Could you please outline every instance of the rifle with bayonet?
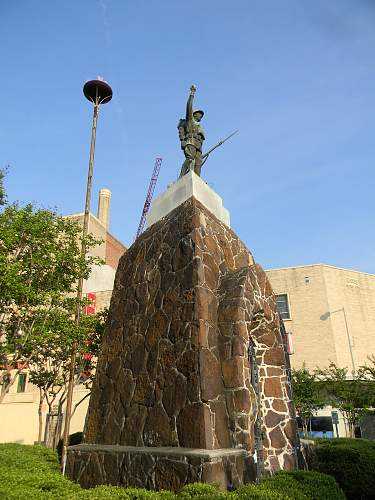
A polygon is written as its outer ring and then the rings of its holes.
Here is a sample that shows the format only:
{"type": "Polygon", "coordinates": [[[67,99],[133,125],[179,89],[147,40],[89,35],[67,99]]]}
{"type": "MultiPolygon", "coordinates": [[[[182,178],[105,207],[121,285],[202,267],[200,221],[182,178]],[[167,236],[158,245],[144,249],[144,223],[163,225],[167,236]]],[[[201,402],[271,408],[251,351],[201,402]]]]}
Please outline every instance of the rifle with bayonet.
{"type": "Polygon", "coordinates": [[[207,160],[209,156],[213,151],[224,143],[238,132],[240,130],[236,130],[224,139],[220,141],[207,152],[203,155],[202,156],[202,167],[204,164],[207,160]]]}

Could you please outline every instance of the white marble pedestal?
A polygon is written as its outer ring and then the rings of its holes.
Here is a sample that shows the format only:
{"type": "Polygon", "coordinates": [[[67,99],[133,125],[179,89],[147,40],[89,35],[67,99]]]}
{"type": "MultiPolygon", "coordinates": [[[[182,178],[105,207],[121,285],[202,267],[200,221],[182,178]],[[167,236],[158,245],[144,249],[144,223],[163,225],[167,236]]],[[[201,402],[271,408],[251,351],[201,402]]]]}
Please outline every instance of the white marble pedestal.
{"type": "Polygon", "coordinates": [[[189,173],[180,178],[168,187],[168,189],[153,201],[149,212],[146,219],[146,229],[164,217],[170,212],[190,198],[193,197],[199,201],[214,215],[230,228],[230,216],[229,212],[223,205],[223,200],[202,178],[198,176],[191,170],[189,173]]]}

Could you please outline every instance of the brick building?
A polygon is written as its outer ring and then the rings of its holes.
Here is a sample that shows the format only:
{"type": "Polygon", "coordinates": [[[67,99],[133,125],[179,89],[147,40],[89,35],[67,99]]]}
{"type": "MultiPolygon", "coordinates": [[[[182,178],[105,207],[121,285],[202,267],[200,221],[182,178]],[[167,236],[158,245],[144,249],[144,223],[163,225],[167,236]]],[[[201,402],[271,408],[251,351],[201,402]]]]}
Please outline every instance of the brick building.
{"type": "MultiPolygon", "coordinates": [[[[110,205],[111,192],[104,188],[100,190],[99,196],[98,213],[97,217],[90,213],[89,218],[88,232],[102,242],[90,252],[103,260],[104,264],[97,266],[93,266],[89,279],[85,281],[83,291],[87,294],[94,294],[96,299],[96,309],[101,310],[109,305],[112,292],[115,275],[119,260],[126,249],[126,247],[108,231],[109,227],[110,205]]],[[[68,215],[67,217],[75,219],[83,223],[83,213],[68,215]]]]}

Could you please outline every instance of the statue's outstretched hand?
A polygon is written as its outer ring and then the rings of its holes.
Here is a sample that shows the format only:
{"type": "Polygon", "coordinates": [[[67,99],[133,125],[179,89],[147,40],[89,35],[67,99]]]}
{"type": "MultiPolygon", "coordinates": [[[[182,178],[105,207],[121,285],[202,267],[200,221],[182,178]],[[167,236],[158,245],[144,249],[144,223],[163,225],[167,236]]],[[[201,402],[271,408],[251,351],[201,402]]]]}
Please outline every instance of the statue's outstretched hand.
{"type": "Polygon", "coordinates": [[[196,87],[193,83],[190,88],[191,94],[194,95],[196,91],[196,87]]]}

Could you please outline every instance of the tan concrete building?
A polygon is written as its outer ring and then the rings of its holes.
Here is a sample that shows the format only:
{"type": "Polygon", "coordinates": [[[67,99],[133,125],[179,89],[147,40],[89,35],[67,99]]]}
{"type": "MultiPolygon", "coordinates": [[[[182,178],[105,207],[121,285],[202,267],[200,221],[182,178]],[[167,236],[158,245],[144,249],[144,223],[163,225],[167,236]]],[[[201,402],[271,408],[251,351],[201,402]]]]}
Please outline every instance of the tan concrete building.
{"type": "MultiPolygon", "coordinates": [[[[99,196],[98,217],[90,213],[89,220],[89,232],[102,242],[92,250],[92,254],[101,258],[105,263],[101,266],[93,266],[89,279],[84,282],[84,294],[90,294],[90,300],[93,300],[92,313],[102,310],[109,305],[112,293],[114,280],[118,262],[126,247],[108,231],[111,192],[106,189],[101,189],[99,196]]],[[[38,428],[38,411],[39,393],[38,389],[28,382],[28,373],[25,369],[18,377],[3,401],[0,405],[0,442],[18,442],[24,444],[32,444],[37,440],[38,428]]],[[[71,421],[71,432],[81,431],[87,410],[88,398],[77,409],[71,421]]],[[[87,392],[83,385],[75,388],[73,399],[73,407],[87,392]]],[[[66,216],[83,222],[83,213],[66,216]]],[[[44,420],[48,411],[46,404],[44,409],[44,420]]]]}
{"type": "MultiPolygon", "coordinates": [[[[278,300],[278,306],[287,331],[291,336],[294,353],[290,356],[292,367],[299,368],[304,362],[309,369],[327,366],[331,360],[341,367],[348,367],[350,371],[365,363],[369,354],[375,354],[375,275],[344,269],[322,264],[274,269],[266,271],[278,300]]],[[[26,371],[15,384],[0,407],[0,442],[18,442],[28,444],[32,443],[37,439],[38,419],[37,411],[38,391],[27,382],[26,371]]],[[[94,293],[96,300],[96,309],[99,310],[109,305],[115,273],[119,258],[127,248],[108,232],[108,213],[101,216],[100,208],[98,217],[90,214],[89,231],[104,241],[95,250],[95,254],[105,261],[104,266],[94,268],[92,274],[85,284],[85,293],[94,293]]],[[[82,430],[87,409],[88,399],[77,409],[71,424],[71,432],[82,430]]],[[[74,394],[74,402],[79,401],[85,393],[85,389],[78,387],[74,394]]],[[[340,415],[339,432],[341,436],[346,436],[343,421],[340,415]]],[[[328,417],[331,413],[331,408],[327,407],[318,415],[328,417]]],[[[83,218],[83,214],[74,214],[69,217],[83,218]]]]}
{"type": "MultiPolygon", "coordinates": [[[[366,363],[368,355],[375,354],[375,275],[321,264],[267,270],[267,274],[277,298],[279,311],[291,340],[292,354],[290,358],[292,368],[300,368],[304,363],[309,370],[328,366],[331,360],[341,368],[347,367],[350,374],[366,363]]],[[[318,412],[317,416],[312,419],[312,429],[317,437],[337,435],[333,430],[331,415],[335,409],[328,406],[318,412]],[[321,429],[327,430],[326,434],[322,434],[321,429]]],[[[374,438],[375,427],[372,418],[368,417],[359,425],[363,437],[374,438]]],[[[343,416],[337,411],[339,436],[343,437],[347,436],[343,416]]]]}
{"type": "Polygon", "coordinates": [[[292,367],[299,368],[304,362],[308,369],[327,366],[331,360],[341,367],[348,367],[349,371],[354,371],[361,365],[365,364],[369,354],[375,354],[375,275],[344,269],[322,264],[266,270],[274,291],[278,298],[278,306],[287,331],[291,336],[294,352],[291,357],[292,367]]]}

